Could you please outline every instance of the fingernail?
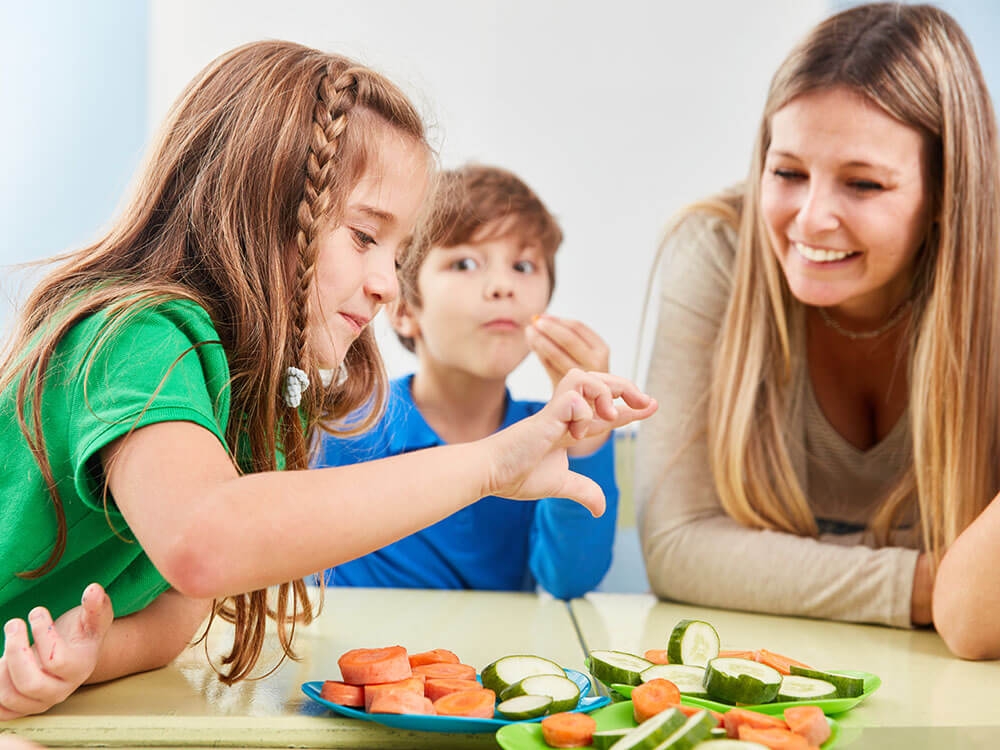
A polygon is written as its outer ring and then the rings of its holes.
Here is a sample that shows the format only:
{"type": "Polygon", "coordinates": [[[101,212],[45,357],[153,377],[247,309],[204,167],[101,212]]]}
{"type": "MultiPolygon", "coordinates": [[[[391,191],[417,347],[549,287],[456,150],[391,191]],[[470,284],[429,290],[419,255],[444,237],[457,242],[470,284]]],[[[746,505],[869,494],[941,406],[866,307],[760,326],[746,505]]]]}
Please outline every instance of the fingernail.
{"type": "Polygon", "coordinates": [[[33,623],[40,623],[44,621],[45,617],[46,610],[42,607],[36,607],[29,612],[29,620],[33,623]]]}
{"type": "Polygon", "coordinates": [[[21,621],[17,619],[13,619],[5,623],[4,628],[4,632],[7,637],[12,637],[18,635],[20,623],[21,621]]]}

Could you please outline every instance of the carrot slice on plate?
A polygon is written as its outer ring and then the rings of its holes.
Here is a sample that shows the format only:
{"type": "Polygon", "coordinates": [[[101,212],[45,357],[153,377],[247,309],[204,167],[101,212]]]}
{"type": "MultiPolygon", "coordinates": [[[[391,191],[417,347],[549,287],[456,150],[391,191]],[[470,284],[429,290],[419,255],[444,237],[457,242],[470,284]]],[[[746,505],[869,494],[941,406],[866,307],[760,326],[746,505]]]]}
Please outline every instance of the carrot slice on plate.
{"type": "Polygon", "coordinates": [[[364,694],[364,688],[361,686],[352,685],[342,682],[328,680],[324,682],[320,692],[320,697],[332,703],[350,707],[361,707],[365,705],[364,694]]]}
{"type": "Polygon", "coordinates": [[[783,655],[763,649],[759,649],[753,658],[760,663],[770,666],[784,675],[791,675],[790,666],[793,665],[808,669],[812,669],[808,665],[783,655]]]}
{"type": "Polygon", "coordinates": [[[480,689],[481,685],[476,680],[458,679],[427,679],[424,688],[424,695],[433,701],[451,693],[456,692],[480,689]]]}
{"type": "Polygon", "coordinates": [[[795,706],[784,709],[784,717],[790,730],[802,736],[813,746],[821,746],[831,736],[831,729],[824,713],[818,706],[809,705],[805,706],[795,706]]]}
{"type": "Polygon", "coordinates": [[[421,677],[414,676],[400,681],[389,683],[381,683],[364,686],[364,700],[365,710],[369,711],[372,702],[377,694],[394,690],[405,690],[424,697],[424,679],[421,677]]]}
{"type": "Polygon", "coordinates": [[[707,711],[715,719],[717,726],[723,726],[724,715],[716,711],[710,709],[706,709],[698,706],[690,706],[681,704],[674,707],[688,718],[702,711],[707,711]]]}
{"type": "Polygon", "coordinates": [[[741,658],[751,660],[755,660],[756,652],[752,650],[720,650],[718,656],[720,658],[741,658]]]}
{"type": "Polygon", "coordinates": [[[739,731],[741,726],[748,726],[755,729],[777,729],[788,730],[788,724],[782,719],[778,717],[767,715],[741,708],[734,708],[727,711],[723,716],[723,724],[730,738],[739,739],[739,731]]]}
{"type": "Polygon", "coordinates": [[[667,709],[680,704],[680,691],[674,683],[665,679],[657,678],[635,687],[632,692],[631,697],[633,704],[633,714],[637,723],[641,724],[649,718],[667,709]]]}
{"type": "Polygon", "coordinates": [[[425,675],[428,679],[457,679],[476,680],[476,668],[470,665],[459,663],[432,663],[430,664],[421,665],[411,668],[414,675],[425,675]]]}
{"type": "Polygon", "coordinates": [[[432,650],[409,655],[408,659],[411,667],[435,663],[460,663],[459,657],[452,651],[445,649],[432,649],[432,650]]]}
{"type": "Polygon", "coordinates": [[[771,750],[809,750],[813,748],[805,738],[786,729],[756,729],[747,725],[740,726],[738,739],[763,745],[771,750]]]}
{"type": "Polygon", "coordinates": [[[654,664],[659,664],[661,665],[670,664],[670,662],[667,650],[663,649],[651,649],[645,651],[644,658],[654,664]]]}
{"type": "Polygon", "coordinates": [[[424,696],[408,690],[398,688],[378,691],[371,703],[369,710],[372,713],[410,714],[436,714],[433,703],[424,696]]]}
{"type": "Polygon", "coordinates": [[[410,677],[412,673],[405,648],[400,645],[373,649],[364,648],[354,649],[344,653],[338,660],[344,682],[356,685],[365,685],[398,681],[410,677]]]}
{"type": "Polygon", "coordinates": [[[472,690],[455,692],[446,695],[433,702],[435,709],[439,715],[460,716],[480,718],[492,718],[494,714],[494,706],[496,697],[494,691],[486,688],[477,688],[472,690]]]}
{"type": "Polygon", "coordinates": [[[597,728],[596,722],[591,716],[581,713],[560,712],[544,718],[541,723],[542,735],[546,744],[554,748],[568,748],[589,746],[592,742],[593,735],[597,728]]]}

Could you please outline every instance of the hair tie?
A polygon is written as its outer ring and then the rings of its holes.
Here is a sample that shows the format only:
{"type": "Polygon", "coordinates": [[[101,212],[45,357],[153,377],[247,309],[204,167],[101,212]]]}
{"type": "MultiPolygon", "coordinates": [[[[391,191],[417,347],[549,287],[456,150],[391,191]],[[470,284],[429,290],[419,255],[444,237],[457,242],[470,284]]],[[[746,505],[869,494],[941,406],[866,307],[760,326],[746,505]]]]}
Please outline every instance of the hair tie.
{"type": "Polygon", "coordinates": [[[301,402],[302,393],[309,387],[310,383],[309,378],[303,370],[289,365],[286,372],[286,377],[283,398],[286,405],[293,408],[298,407],[301,402]]]}

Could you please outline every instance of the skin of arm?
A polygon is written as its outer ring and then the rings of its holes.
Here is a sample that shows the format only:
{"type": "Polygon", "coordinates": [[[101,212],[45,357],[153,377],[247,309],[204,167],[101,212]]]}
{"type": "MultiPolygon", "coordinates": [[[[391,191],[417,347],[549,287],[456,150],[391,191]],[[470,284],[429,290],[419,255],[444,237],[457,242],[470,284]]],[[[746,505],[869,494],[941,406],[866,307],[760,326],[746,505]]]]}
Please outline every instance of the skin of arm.
{"type": "Polygon", "coordinates": [[[1000,534],[1000,496],[994,498],[978,518],[963,531],[945,553],[936,573],[933,590],[933,620],[938,632],[949,648],[955,655],[965,659],[980,660],[1000,658],[1000,592],[996,580],[996,572],[1000,563],[1000,546],[996,543],[1000,534]]]}
{"type": "Polygon", "coordinates": [[[188,422],[166,422],[145,426],[101,451],[111,493],[144,550],[175,589],[192,598],[207,599],[238,594],[302,577],[369,552],[424,527],[490,493],[519,500],[553,496],[576,499],[598,516],[604,509],[603,493],[593,481],[567,470],[566,447],[579,440],[650,415],[657,404],[625,379],[574,370],[566,376],[550,403],[538,413],[478,442],[445,446],[346,467],[238,475],[224,448],[209,431],[188,422]]]}

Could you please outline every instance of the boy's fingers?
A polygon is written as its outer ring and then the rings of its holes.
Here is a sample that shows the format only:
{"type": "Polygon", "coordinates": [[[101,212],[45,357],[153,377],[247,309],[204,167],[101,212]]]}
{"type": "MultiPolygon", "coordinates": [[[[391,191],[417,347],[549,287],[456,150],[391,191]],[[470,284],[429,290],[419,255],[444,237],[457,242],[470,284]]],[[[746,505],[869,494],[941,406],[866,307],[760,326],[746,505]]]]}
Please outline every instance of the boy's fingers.
{"type": "Polygon", "coordinates": [[[527,336],[529,345],[547,369],[553,370],[558,373],[564,373],[573,367],[579,364],[566,354],[566,352],[556,345],[552,341],[541,334],[534,332],[527,336]]]}

